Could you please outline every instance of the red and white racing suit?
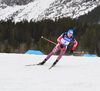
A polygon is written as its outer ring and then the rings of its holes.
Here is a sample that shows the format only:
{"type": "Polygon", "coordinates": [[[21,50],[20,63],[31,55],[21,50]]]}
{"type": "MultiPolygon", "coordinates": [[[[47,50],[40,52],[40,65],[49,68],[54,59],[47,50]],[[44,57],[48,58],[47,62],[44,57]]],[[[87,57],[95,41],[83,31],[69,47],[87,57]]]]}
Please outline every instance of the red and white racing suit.
{"type": "Polygon", "coordinates": [[[58,43],[54,48],[50,54],[48,54],[47,58],[46,56],[46,60],[47,60],[54,54],[59,50],[61,50],[60,53],[60,54],[57,59],[59,61],[62,56],[66,51],[67,47],[72,40],[74,43],[72,50],[73,50],[73,52],[76,47],[78,43],[77,42],[74,38],[74,36],[70,37],[70,39],[67,35],[67,32],[63,33],[57,40],[58,43]],[[63,46],[63,48],[60,47],[61,43],[63,46]]]}

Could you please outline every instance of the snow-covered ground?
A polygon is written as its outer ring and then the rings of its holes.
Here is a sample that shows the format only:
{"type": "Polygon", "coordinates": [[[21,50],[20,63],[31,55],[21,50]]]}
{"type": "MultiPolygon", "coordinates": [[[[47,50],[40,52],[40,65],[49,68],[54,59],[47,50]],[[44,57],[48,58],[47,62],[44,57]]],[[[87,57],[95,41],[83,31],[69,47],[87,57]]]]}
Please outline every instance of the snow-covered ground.
{"type": "Polygon", "coordinates": [[[56,55],[52,56],[47,62],[44,66],[25,66],[25,65],[38,63],[42,61],[46,56],[47,55],[38,55],[20,54],[0,54],[0,91],[100,91],[100,58],[98,57],[91,58],[91,57],[66,56],[63,56],[62,58],[55,67],[50,70],[49,69],[49,68],[56,59],[57,57],[56,55]]]}

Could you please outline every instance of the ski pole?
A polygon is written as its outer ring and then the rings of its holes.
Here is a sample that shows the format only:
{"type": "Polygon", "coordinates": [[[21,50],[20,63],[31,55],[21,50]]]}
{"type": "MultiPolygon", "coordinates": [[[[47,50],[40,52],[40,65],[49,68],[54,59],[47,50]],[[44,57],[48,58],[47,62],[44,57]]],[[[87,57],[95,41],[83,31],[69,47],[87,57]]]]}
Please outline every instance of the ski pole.
{"type": "Polygon", "coordinates": [[[73,30],[77,29],[76,25],[73,29],[73,30]]]}
{"type": "Polygon", "coordinates": [[[42,35],[41,38],[42,38],[56,45],[58,44],[48,39],[43,37],[42,35]]]}
{"type": "Polygon", "coordinates": [[[84,53],[84,51],[81,52],[77,51],[72,52],[75,53],[84,53]]]}

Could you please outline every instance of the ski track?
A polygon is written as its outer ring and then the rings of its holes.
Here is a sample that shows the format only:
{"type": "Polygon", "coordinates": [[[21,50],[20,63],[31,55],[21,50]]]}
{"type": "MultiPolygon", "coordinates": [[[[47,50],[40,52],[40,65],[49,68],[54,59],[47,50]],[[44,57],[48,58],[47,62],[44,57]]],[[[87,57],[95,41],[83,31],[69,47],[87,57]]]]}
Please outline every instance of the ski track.
{"type": "Polygon", "coordinates": [[[94,58],[88,57],[70,56],[63,56],[61,60],[58,62],[56,66],[49,70],[49,68],[56,59],[58,57],[55,55],[50,58],[45,65],[41,66],[37,65],[38,66],[24,66],[30,64],[35,64],[40,62],[48,55],[37,55],[19,54],[0,54],[0,91],[99,91],[100,89],[100,78],[99,80],[100,74],[100,58],[98,57],[94,58]]]}

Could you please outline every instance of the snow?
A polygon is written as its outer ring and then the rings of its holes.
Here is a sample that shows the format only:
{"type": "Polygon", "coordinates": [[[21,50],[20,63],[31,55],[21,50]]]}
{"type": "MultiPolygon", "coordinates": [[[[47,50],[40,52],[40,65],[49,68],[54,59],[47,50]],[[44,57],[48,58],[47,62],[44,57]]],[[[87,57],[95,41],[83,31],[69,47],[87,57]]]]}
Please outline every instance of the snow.
{"type": "Polygon", "coordinates": [[[77,18],[82,15],[87,14],[89,13],[87,12],[90,12],[95,8],[100,5],[100,2],[98,1],[90,1],[86,2],[83,0],[72,0],[64,4],[63,5],[64,0],[61,1],[57,0],[33,0],[35,1],[31,2],[26,5],[22,5],[18,6],[19,5],[9,6],[5,6],[7,7],[2,9],[1,7],[2,5],[0,7],[0,20],[5,20],[5,21],[9,19],[12,19],[12,17],[14,22],[19,22],[23,20],[28,20],[28,21],[32,20],[35,21],[39,21],[45,19],[50,19],[55,20],[55,18],[59,18],[59,17],[61,18],[66,17],[77,18]]]}
{"type": "Polygon", "coordinates": [[[70,56],[66,56],[64,55],[54,68],[53,67],[50,71],[49,68],[56,59],[57,57],[57,55],[52,56],[47,62],[45,65],[41,66],[25,66],[25,65],[38,63],[42,61],[47,55],[42,55],[16,54],[0,54],[0,91],[99,91],[100,89],[100,58],[98,57],[88,57],[70,56]]]}
{"type": "Polygon", "coordinates": [[[19,22],[25,19],[29,21],[33,18],[37,19],[38,15],[42,13],[40,12],[42,12],[46,9],[50,7],[48,6],[54,1],[56,0],[47,0],[49,1],[45,0],[34,0],[36,1],[26,4],[28,5],[23,5],[19,6],[17,5],[10,7],[9,6],[6,8],[1,10],[0,15],[0,19],[2,20],[6,20],[10,18],[11,18],[14,13],[19,12],[18,14],[13,17],[15,22],[19,22]]]}

